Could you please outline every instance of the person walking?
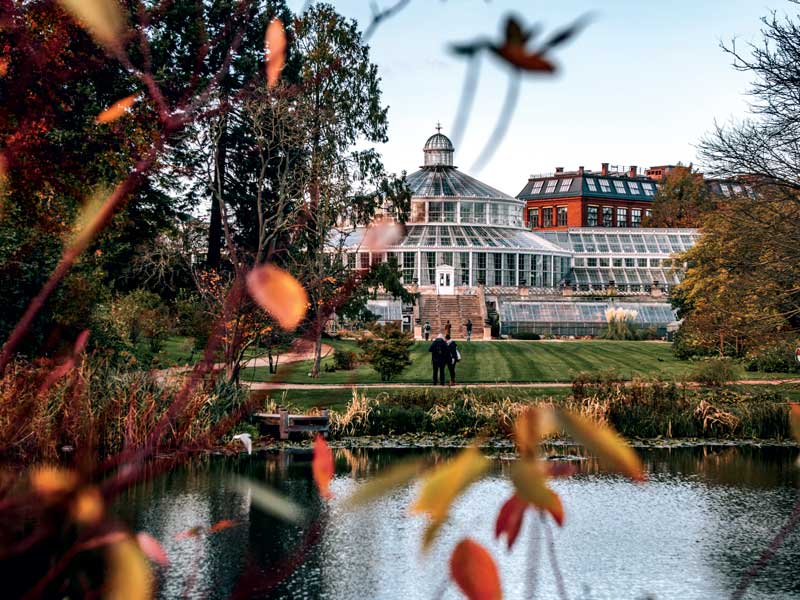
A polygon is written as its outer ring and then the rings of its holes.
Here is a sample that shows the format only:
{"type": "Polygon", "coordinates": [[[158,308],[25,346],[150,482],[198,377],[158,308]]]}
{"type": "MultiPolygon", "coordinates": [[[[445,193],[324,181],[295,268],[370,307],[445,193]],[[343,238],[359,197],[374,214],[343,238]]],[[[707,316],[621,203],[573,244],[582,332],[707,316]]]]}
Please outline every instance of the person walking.
{"type": "Polygon", "coordinates": [[[445,367],[450,361],[449,347],[441,332],[428,348],[432,358],[433,376],[433,385],[444,385],[444,376],[445,367]]]}
{"type": "Polygon", "coordinates": [[[425,341],[428,341],[429,339],[431,329],[430,322],[426,320],[426,321],[423,328],[424,336],[425,341]]]}
{"type": "Polygon", "coordinates": [[[451,335],[451,326],[452,328],[449,318],[446,322],[444,329],[445,337],[447,337],[451,335]]]}
{"type": "Polygon", "coordinates": [[[456,363],[460,361],[461,357],[454,339],[453,341],[450,336],[446,334],[445,339],[447,345],[449,362],[447,364],[449,372],[450,378],[449,386],[453,386],[455,383],[455,371],[456,363]]]}
{"type": "Polygon", "coordinates": [[[473,325],[471,319],[468,319],[466,325],[466,338],[467,342],[470,342],[472,333],[473,325]]]}

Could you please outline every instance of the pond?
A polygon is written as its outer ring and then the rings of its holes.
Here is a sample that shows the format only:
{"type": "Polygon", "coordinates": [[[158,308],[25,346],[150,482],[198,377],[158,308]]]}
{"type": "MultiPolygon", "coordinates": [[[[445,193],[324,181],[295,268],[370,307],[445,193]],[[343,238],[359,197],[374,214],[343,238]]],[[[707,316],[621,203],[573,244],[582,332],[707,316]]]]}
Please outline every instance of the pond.
{"type": "MultiPolygon", "coordinates": [[[[451,517],[426,555],[420,545],[425,520],[407,513],[417,486],[407,486],[356,512],[344,511],[339,502],[366,478],[395,461],[415,454],[446,458],[458,450],[338,449],[332,501],[320,501],[311,479],[310,450],[286,450],[251,456],[205,458],[155,478],[121,497],[118,512],[136,528],[161,540],[172,562],[159,575],[160,597],[227,598],[235,591],[239,598],[424,599],[462,597],[447,579],[449,554],[457,541],[467,534],[487,547],[499,565],[505,598],[559,598],[558,581],[551,560],[554,556],[569,599],[704,599],[729,597],[743,575],[789,518],[797,493],[796,448],[703,446],[639,450],[650,478],[644,485],[600,472],[591,456],[577,461],[578,473],[569,479],[554,480],[553,487],[562,496],[566,517],[563,528],[552,527],[553,545],[544,544],[545,527],[529,512],[512,552],[493,538],[494,519],[512,489],[505,474],[513,456],[495,455],[491,474],[470,488],[452,507],[451,517]],[[291,526],[262,513],[251,501],[251,494],[232,485],[234,474],[269,484],[309,509],[316,525],[291,526]],[[198,525],[207,526],[225,519],[236,520],[236,525],[211,534],[181,539],[180,533],[198,525]]],[[[745,598],[800,598],[800,533],[791,533],[770,563],[755,576],[745,598]]],[[[548,453],[581,456],[580,447],[548,447],[548,453]]]]}

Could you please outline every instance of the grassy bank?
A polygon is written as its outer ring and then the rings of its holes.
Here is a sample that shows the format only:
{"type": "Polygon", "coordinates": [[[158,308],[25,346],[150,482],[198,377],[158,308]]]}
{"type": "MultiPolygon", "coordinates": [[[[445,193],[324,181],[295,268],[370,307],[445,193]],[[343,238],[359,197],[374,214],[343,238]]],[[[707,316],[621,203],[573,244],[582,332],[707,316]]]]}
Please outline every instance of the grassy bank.
{"type": "Polygon", "coordinates": [[[625,386],[615,383],[585,385],[577,384],[563,395],[545,398],[508,395],[497,389],[472,389],[448,390],[438,395],[425,390],[392,390],[371,396],[354,389],[345,410],[332,414],[332,436],[395,435],[410,433],[464,436],[509,436],[515,416],[527,405],[552,404],[573,410],[598,421],[608,423],[627,438],[701,438],[784,439],[789,437],[788,408],[785,398],[780,392],[760,390],[752,393],[739,390],[691,390],[671,383],[649,382],[625,386]]]}
{"type": "MultiPolygon", "coordinates": [[[[457,370],[457,383],[504,382],[569,382],[581,372],[615,371],[622,379],[630,380],[639,377],[653,377],[669,379],[688,379],[697,368],[697,363],[676,359],[672,353],[670,344],[636,341],[579,340],[559,342],[551,341],[529,342],[525,341],[459,342],[462,358],[457,370]]],[[[311,360],[280,366],[277,374],[271,376],[266,367],[247,368],[241,373],[244,380],[295,383],[310,383],[311,360]]],[[[368,365],[360,365],[349,371],[324,372],[325,366],[334,364],[330,355],[323,360],[323,371],[314,383],[348,384],[381,383],[378,374],[368,365]]],[[[412,364],[395,381],[400,383],[427,384],[431,378],[430,357],[427,343],[415,342],[411,353],[412,364]]],[[[742,368],[738,374],[749,379],[791,378],[793,375],[756,373],[745,373],[742,368]]],[[[333,340],[334,347],[349,350],[357,350],[355,343],[348,340],[333,340]]]]}
{"type": "Polygon", "coordinates": [[[87,361],[76,368],[60,370],[56,363],[41,362],[34,365],[23,362],[12,363],[0,379],[0,459],[17,460],[55,459],[68,457],[89,462],[149,443],[159,452],[196,447],[210,447],[234,426],[240,408],[245,409],[246,395],[243,390],[208,378],[197,385],[187,394],[181,394],[180,382],[165,383],[156,374],[146,371],[127,371],[118,369],[102,361],[87,361]]]}

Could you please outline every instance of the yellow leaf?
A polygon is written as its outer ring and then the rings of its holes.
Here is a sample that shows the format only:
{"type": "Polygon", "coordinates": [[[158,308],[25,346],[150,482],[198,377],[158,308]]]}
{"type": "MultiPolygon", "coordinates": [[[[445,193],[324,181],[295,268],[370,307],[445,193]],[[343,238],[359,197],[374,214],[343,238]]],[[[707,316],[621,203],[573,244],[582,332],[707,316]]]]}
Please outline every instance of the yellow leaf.
{"type": "Polygon", "coordinates": [[[105,597],[110,599],[141,600],[148,600],[152,597],[153,589],[153,580],[151,570],[137,543],[127,536],[126,538],[110,547],[107,552],[108,563],[107,568],[108,573],[105,597]]]}
{"type": "Polygon", "coordinates": [[[457,496],[463,492],[467,487],[482,476],[489,469],[489,461],[473,446],[463,451],[454,459],[436,468],[427,475],[423,481],[419,496],[411,508],[412,512],[419,513],[427,513],[431,520],[423,542],[423,548],[428,547],[438,529],[447,517],[450,506],[457,496]]]}
{"type": "Polygon", "coordinates": [[[610,469],[623,474],[637,481],[643,481],[645,477],[642,462],[636,453],[614,430],[609,427],[565,411],[558,411],[557,415],[562,426],[572,438],[595,454],[602,464],[610,469]]]}
{"type": "Polygon", "coordinates": [[[137,101],[138,95],[134,94],[117,101],[99,114],[96,118],[96,123],[106,123],[114,121],[123,116],[133,105],[137,101]]]}
{"type": "Polygon", "coordinates": [[[345,500],[343,504],[344,508],[354,508],[368,503],[413,480],[421,472],[424,462],[420,460],[402,461],[386,469],[375,477],[360,485],[358,489],[345,500]]]}
{"type": "Polygon", "coordinates": [[[510,467],[510,477],[515,487],[517,495],[523,500],[542,510],[548,511],[559,525],[563,525],[564,515],[563,506],[558,495],[548,487],[542,464],[540,460],[518,460],[510,467]]]}
{"type": "Polygon", "coordinates": [[[248,275],[247,280],[248,290],[255,301],[275,318],[285,330],[294,330],[306,314],[308,303],[308,297],[304,288],[292,275],[280,268],[271,264],[266,264],[252,270],[248,275]]]}
{"type": "Polygon", "coordinates": [[[268,26],[265,36],[266,60],[266,66],[268,87],[274,87],[277,83],[285,63],[286,45],[286,41],[285,30],[282,21],[278,19],[274,19],[268,26]]]}
{"type": "Polygon", "coordinates": [[[58,0],[62,6],[98,43],[107,47],[112,47],[117,45],[124,26],[124,19],[120,4],[117,0],[58,0]]]}

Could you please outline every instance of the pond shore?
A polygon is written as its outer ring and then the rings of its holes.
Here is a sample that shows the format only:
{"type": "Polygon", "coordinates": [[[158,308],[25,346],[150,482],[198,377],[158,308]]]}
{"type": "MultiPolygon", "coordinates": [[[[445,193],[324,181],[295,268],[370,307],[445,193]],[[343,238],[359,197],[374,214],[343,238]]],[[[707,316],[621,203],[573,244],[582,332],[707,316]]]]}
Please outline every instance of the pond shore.
{"type": "MultiPolygon", "coordinates": [[[[514,444],[512,439],[505,437],[479,438],[442,435],[420,434],[401,434],[397,435],[356,436],[327,440],[332,449],[418,449],[441,448],[462,448],[476,444],[484,450],[513,450],[514,444]]],[[[800,444],[791,439],[735,439],[713,438],[683,438],[675,439],[654,438],[650,439],[628,439],[628,443],[635,448],[671,448],[714,447],[775,447],[800,448],[800,444]]],[[[286,450],[308,450],[312,448],[313,441],[310,437],[306,439],[284,441],[274,440],[264,443],[263,439],[254,443],[253,453],[286,450]]],[[[553,438],[542,442],[547,447],[572,446],[576,444],[573,440],[566,438],[553,438]]],[[[211,453],[229,454],[231,446],[227,445],[224,450],[216,450],[211,453]]],[[[235,446],[237,452],[241,449],[235,446]]]]}

